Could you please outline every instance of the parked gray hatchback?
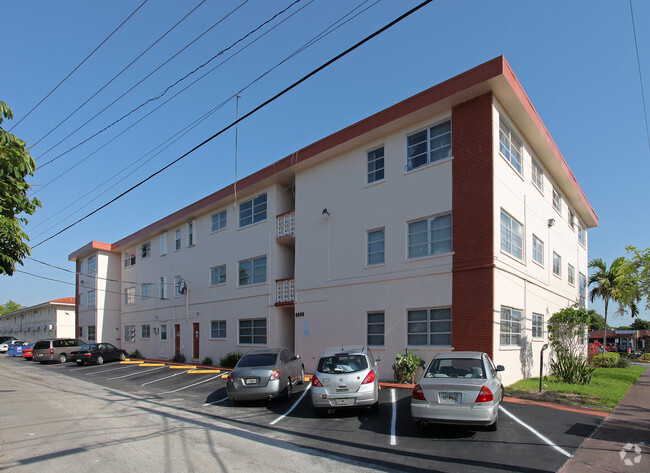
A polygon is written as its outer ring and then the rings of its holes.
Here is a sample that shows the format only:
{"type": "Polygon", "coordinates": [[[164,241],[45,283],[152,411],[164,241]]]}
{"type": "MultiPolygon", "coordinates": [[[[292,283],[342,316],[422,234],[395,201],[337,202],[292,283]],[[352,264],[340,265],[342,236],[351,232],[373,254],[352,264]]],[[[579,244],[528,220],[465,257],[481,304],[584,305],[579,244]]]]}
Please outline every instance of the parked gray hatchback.
{"type": "Polygon", "coordinates": [[[34,345],[33,350],[33,356],[32,360],[44,363],[51,361],[56,361],[59,363],[64,363],[70,359],[70,353],[79,349],[84,343],[82,340],[70,338],[58,338],[54,339],[45,339],[37,341],[34,345]]]}

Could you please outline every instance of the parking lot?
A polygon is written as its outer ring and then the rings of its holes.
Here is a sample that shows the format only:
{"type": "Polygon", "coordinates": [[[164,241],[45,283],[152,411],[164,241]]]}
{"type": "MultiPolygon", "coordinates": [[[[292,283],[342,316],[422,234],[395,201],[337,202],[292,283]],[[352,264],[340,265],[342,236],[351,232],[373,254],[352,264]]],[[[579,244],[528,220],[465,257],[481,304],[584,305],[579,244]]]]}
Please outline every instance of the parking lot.
{"type": "Polygon", "coordinates": [[[557,471],[602,420],[602,416],[505,401],[500,411],[498,431],[445,426],[419,428],[410,418],[410,389],[383,387],[380,392],[380,407],[377,413],[360,410],[341,411],[322,417],[313,416],[309,394],[310,382],[295,387],[291,400],[279,400],[233,404],[226,397],[224,373],[216,370],[196,370],[192,367],[150,363],[109,363],[99,366],[92,365],[78,366],[73,363],[42,365],[2,355],[0,364],[11,364],[12,371],[28,376],[36,373],[42,377],[62,375],[97,385],[123,397],[175,410],[180,415],[190,414],[200,416],[207,423],[224,423],[263,438],[284,442],[306,449],[316,455],[334,456],[352,464],[367,464],[376,469],[402,471],[514,471],[537,472],[557,471]]]}

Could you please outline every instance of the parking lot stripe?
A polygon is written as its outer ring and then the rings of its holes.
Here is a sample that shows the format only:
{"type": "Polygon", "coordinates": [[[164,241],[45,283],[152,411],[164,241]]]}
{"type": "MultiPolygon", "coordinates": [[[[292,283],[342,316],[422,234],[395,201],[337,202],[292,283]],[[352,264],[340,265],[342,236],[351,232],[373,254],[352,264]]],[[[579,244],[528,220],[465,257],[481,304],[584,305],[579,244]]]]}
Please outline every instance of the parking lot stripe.
{"type": "Polygon", "coordinates": [[[101,374],[109,372],[119,370],[117,371],[123,370],[128,370],[132,367],[130,366],[121,366],[121,367],[109,369],[100,368],[90,373],[86,373],[85,375],[88,376],[97,374],[101,374]]]}
{"type": "Polygon", "coordinates": [[[228,400],[228,397],[227,397],[220,400],[207,403],[203,404],[203,406],[214,405],[225,401],[228,400]]]}
{"type": "Polygon", "coordinates": [[[148,370],[140,371],[116,377],[107,378],[107,380],[112,380],[124,378],[134,376],[140,374],[141,374],[160,369],[160,367],[156,367],[148,370]]]}
{"type": "Polygon", "coordinates": [[[394,388],[391,391],[392,414],[391,423],[391,432],[390,445],[393,446],[397,444],[396,429],[396,419],[397,415],[396,408],[396,392],[394,388]]]}
{"type": "Polygon", "coordinates": [[[161,378],[139,385],[141,386],[145,386],[151,384],[173,377],[183,374],[185,373],[183,372],[177,372],[173,374],[162,378],[161,378]]]}
{"type": "Polygon", "coordinates": [[[301,396],[300,397],[285,414],[282,415],[270,423],[270,425],[274,425],[281,420],[289,415],[301,401],[310,389],[311,387],[311,383],[309,383],[307,387],[304,390],[301,396]]]}
{"type": "Polygon", "coordinates": [[[175,390],[164,392],[160,394],[166,394],[173,393],[204,383],[217,378],[221,376],[214,376],[212,377],[207,379],[190,385],[185,386],[175,390]]]}
{"type": "Polygon", "coordinates": [[[142,361],[138,361],[124,360],[126,361],[121,361],[120,364],[138,364],[142,363],[142,361]]]}
{"type": "Polygon", "coordinates": [[[509,412],[504,408],[500,404],[499,408],[501,411],[521,425],[526,428],[546,443],[564,455],[570,458],[573,456],[563,449],[552,442],[550,440],[534,429],[526,424],[522,421],[509,412]]]}

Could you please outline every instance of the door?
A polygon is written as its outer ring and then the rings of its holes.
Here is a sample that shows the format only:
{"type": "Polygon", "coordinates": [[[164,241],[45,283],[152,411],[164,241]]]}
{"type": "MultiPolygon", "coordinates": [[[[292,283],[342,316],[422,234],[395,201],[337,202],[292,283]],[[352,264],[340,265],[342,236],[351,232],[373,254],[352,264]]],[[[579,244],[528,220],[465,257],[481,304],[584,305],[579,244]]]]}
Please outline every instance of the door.
{"type": "Polygon", "coordinates": [[[200,324],[198,323],[193,323],[193,358],[195,359],[199,359],[199,328],[200,324]]]}
{"type": "Polygon", "coordinates": [[[180,346],[181,348],[180,339],[180,324],[175,324],[174,327],[175,347],[175,355],[181,354],[180,353],[180,346]]]}

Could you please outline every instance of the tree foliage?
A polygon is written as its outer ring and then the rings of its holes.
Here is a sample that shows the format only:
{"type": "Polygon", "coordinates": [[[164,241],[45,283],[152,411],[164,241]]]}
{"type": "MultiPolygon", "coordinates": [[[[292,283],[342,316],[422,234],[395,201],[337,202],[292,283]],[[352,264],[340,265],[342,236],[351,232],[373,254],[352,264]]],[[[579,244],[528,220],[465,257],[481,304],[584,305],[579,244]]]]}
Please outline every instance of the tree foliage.
{"type": "Polygon", "coordinates": [[[621,269],[623,274],[628,280],[633,281],[635,287],[635,291],[631,291],[625,294],[625,304],[631,301],[636,302],[645,298],[645,308],[650,311],[650,247],[644,250],[640,250],[634,246],[628,245],[626,249],[631,258],[627,259],[621,269]]]}
{"type": "Polygon", "coordinates": [[[645,320],[637,318],[633,321],[633,322],[630,327],[630,329],[635,330],[650,330],[650,321],[645,320]]]}
{"type": "Polygon", "coordinates": [[[5,314],[16,311],[24,307],[17,303],[12,300],[8,300],[5,304],[0,304],[0,314],[5,314]]]}
{"type": "MultiPolygon", "coordinates": [[[[27,243],[29,239],[22,227],[28,223],[26,215],[32,215],[41,204],[39,200],[35,198],[30,199],[27,194],[31,186],[24,179],[29,175],[33,175],[36,165],[26,146],[24,141],[0,127],[0,274],[12,275],[15,269],[15,263],[23,264],[23,258],[31,253],[27,243]]],[[[13,119],[13,113],[8,105],[0,100],[0,125],[5,119],[13,119]]]]}
{"type": "Polygon", "coordinates": [[[552,373],[559,382],[582,385],[590,382],[594,369],[589,363],[585,355],[586,347],[586,333],[590,320],[590,316],[585,310],[574,307],[568,307],[559,311],[552,316],[547,325],[550,343],[553,349],[554,356],[550,363],[552,373]]]}
{"type": "Polygon", "coordinates": [[[589,326],[589,330],[604,330],[605,326],[605,320],[603,316],[592,309],[587,312],[590,318],[589,326]]]}

